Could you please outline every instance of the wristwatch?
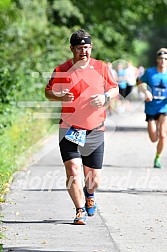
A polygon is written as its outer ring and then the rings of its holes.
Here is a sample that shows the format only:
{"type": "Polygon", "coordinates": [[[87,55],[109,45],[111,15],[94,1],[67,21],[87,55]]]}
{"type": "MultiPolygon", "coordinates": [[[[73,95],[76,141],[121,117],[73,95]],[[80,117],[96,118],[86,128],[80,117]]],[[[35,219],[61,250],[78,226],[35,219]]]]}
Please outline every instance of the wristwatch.
{"type": "Polygon", "coordinates": [[[110,101],[110,95],[108,93],[104,93],[105,97],[105,104],[104,105],[108,104],[110,101]]]}

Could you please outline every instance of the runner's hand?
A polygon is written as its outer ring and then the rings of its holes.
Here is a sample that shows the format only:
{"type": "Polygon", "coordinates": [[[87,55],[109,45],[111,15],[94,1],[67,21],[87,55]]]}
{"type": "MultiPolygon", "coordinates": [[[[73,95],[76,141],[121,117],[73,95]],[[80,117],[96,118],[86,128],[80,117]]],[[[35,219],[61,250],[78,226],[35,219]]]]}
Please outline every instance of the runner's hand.
{"type": "Polygon", "coordinates": [[[152,101],[153,99],[152,93],[148,90],[146,90],[145,93],[145,99],[146,97],[145,101],[148,102],[152,101]]]}
{"type": "Polygon", "coordinates": [[[100,107],[104,106],[105,102],[105,95],[103,94],[97,94],[95,95],[94,95],[90,97],[91,99],[90,104],[95,107],[100,107]]]}
{"type": "Polygon", "coordinates": [[[56,92],[53,90],[54,95],[58,97],[61,97],[62,98],[62,102],[72,102],[74,100],[74,96],[72,92],[71,94],[68,89],[65,89],[59,92],[56,92]]]}

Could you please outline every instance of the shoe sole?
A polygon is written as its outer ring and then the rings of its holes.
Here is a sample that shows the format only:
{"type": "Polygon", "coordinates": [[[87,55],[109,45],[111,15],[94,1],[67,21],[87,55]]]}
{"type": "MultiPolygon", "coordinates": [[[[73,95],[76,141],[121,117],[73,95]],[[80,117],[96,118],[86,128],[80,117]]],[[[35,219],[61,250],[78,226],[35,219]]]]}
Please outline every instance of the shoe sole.
{"type": "Polygon", "coordinates": [[[73,223],[76,225],[86,225],[86,223],[80,220],[77,221],[73,223]]]}

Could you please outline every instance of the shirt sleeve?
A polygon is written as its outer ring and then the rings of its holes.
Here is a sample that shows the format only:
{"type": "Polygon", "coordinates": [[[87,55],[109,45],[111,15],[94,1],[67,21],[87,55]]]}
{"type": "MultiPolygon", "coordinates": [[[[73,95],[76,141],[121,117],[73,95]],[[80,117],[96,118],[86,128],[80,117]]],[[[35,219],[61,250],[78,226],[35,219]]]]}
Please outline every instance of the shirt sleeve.
{"type": "Polygon", "coordinates": [[[52,90],[52,87],[54,83],[54,79],[56,74],[56,68],[55,68],[52,74],[50,79],[49,80],[48,84],[47,84],[45,89],[48,90],[52,90]]]}
{"type": "Polygon", "coordinates": [[[46,90],[50,90],[54,89],[55,92],[58,92],[63,91],[61,90],[68,87],[64,87],[66,86],[62,84],[69,84],[71,82],[71,78],[68,76],[70,75],[65,72],[61,72],[59,68],[60,67],[56,67],[53,72],[49,81],[45,88],[46,90]]]}

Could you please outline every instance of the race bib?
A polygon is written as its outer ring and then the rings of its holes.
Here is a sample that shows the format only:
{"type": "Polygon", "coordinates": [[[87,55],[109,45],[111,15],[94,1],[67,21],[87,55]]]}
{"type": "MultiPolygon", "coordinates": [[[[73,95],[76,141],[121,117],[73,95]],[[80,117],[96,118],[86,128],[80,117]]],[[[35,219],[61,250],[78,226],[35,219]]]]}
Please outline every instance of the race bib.
{"type": "Polygon", "coordinates": [[[153,90],[153,95],[154,99],[161,99],[162,100],[167,98],[167,88],[163,87],[165,88],[161,87],[162,88],[158,87],[154,87],[153,90]]]}
{"type": "Polygon", "coordinates": [[[66,132],[65,137],[66,139],[70,141],[83,147],[86,141],[86,130],[78,129],[77,129],[73,127],[72,127],[66,132]]]}

